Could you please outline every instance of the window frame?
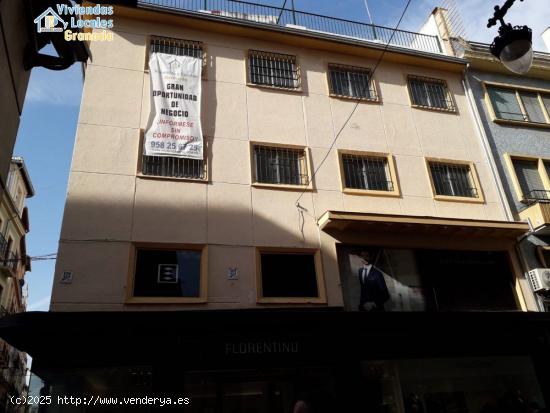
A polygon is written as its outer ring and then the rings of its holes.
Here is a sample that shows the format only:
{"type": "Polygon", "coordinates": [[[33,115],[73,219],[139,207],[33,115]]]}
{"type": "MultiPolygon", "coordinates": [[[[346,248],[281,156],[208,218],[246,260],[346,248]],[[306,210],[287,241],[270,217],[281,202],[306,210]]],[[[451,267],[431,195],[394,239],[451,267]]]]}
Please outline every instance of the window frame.
{"type": "Polygon", "coordinates": [[[442,112],[453,113],[458,113],[456,102],[446,80],[444,79],[434,78],[420,75],[412,74],[407,74],[405,77],[409,100],[411,107],[419,109],[442,112]],[[422,105],[414,103],[413,95],[410,84],[410,80],[418,80],[426,82],[437,83],[442,84],[445,90],[450,107],[444,108],[422,105]]]}
{"type": "Polygon", "coordinates": [[[272,89],[292,92],[301,93],[303,92],[302,83],[302,76],[300,63],[297,55],[262,50],[254,49],[249,49],[245,51],[246,55],[246,82],[247,86],[251,87],[272,89]],[[294,88],[281,86],[262,84],[253,83],[251,77],[251,58],[254,53],[263,54],[269,56],[269,55],[273,56],[290,57],[293,61],[296,69],[297,83],[297,87],[294,88]]]}
{"type": "MultiPolygon", "coordinates": [[[[169,176],[149,175],[143,174],[143,163],[144,159],[143,146],[145,142],[145,130],[140,128],[140,136],[138,148],[138,161],[136,167],[136,176],[139,178],[157,180],[164,180],[186,182],[204,183],[206,184],[210,183],[210,171],[208,155],[209,147],[209,138],[203,134],[203,160],[204,178],[193,178],[169,176]]],[[[174,157],[166,157],[169,158],[176,158],[174,157]]]]}
{"type": "Polygon", "coordinates": [[[202,51],[202,61],[201,80],[205,81],[208,80],[208,61],[207,46],[201,41],[171,37],[156,35],[147,35],[147,40],[145,56],[145,63],[144,68],[145,73],[149,74],[149,60],[151,48],[153,40],[161,40],[170,41],[174,43],[191,44],[199,46],[202,51]]]}
{"type": "Polygon", "coordinates": [[[377,84],[374,78],[372,69],[365,67],[361,67],[328,62],[327,67],[327,73],[326,71],[328,88],[330,97],[341,99],[356,101],[377,103],[381,102],[380,98],[380,94],[378,90],[377,84]],[[334,89],[333,87],[330,73],[332,68],[348,70],[349,71],[355,71],[364,72],[367,74],[369,81],[369,91],[371,91],[374,97],[356,97],[345,95],[338,94],[333,91],[334,89]]]}
{"type": "Polygon", "coordinates": [[[252,187],[289,190],[313,190],[312,177],[311,161],[308,147],[301,145],[282,144],[276,143],[257,141],[250,141],[250,154],[251,176],[251,183],[252,187]],[[275,148],[298,150],[302,150],[304,154],[304,158],[303,162],[304,166],[304,172],[307,173],[307,185],[278,184],[257,182],[255,154],[254,150],[256,146],[270,147],[275,148]]]}
{"type": "Polygon", "coordinates": [[[390,153],[383,153],[375,152],[341,149],[337,150],[340,176],[341,191],[346,194],[355,195],[380,196],[383,197],[400,197],[401,194],[396,165],[394,156],[390,153]],[[388,178],[391,180],[393,187],[392,191],[375,190],[367,189],[350,188],[346,187],[344,164],[344,155],[353,155],[361,157],[373,157],[386,159],[389,174],[388,178]]]}
{"type": "Polygon", "coordinates": [[[208,302],[207,281],[208,283],[208,246],[205,244],[179,244],[157,243],[132,243],[130,249],[129,268],[127,282],[126,297],[125,304],[204,304],[208,302]],[[138,297],[134,296],[135,276],[137,265],[137,249],[162,250],[170,251],[183,250],[192,250],[201,252],[200,269],[201,269],[200,278],[200,295],[197,297],[138,297]]]}
{"type": "Polygon", "coordinates": [[[550,177],[547,172],[545,165],[545,162],[550,163],[550,158],[546,158],[529,155],[514,154],[508,153],[504,153],[503,157],[513,184],[514,191],[516,195],[516,200],[521,203],[525,203],[526,199],[524,196],[522,188],[515,171],[514,160],[533,161],[537,161],[538,171],[540,176],[545,190],[550,192],[550,177]]]}
{"type": "Polygon", "coordinates": [[[425,160],[425,166],[432,192],[433,199],[439,201],[457,202],[481,204],[485,203],[484,193],[480,182],[475,163],[471,161],[426,157],[425,160]],[[460,166],[468,166],[469,168],[470,176],[477,191],[477,197],[469,197],[437,194],[435,183],[431,170],[431,163],[436,163],[460,166]]]}
{"type": "Polygon", "coordinates": [[[482,81],[482,85],[485,103],[488,109],[492,121],[498,124],[509,125],[518,125],[541,128],[550,128],[550,113],[546,107],[542,99],[542,95],[547,95],[550,99],[550,89],[528,87],[516,85],[482,81]],[[521,92],[535,93],[538,94],[538,100],[543,114],[546,120],[546,123],[534,122],[527,120],[522,120],[502,119],[498,117],[489,94],[489,88],[491,87],[510,90],[515,92],[517,103],[518,103],[524,119],[529,119],[529,117],[522,99],[520,95],[521,92]]]}
{"type": "Polygon", "coordinates": [[[305,248],[290,248],[268,247],[255,247],[256,274],[256,282],[257,304],[327,304],[325,280],[323,269],[321,253],[321,249],[305,248]],[[261,253],[297,254],[304,255],[314,255],[314,261],[318,293],[318,297],[263,297],[262,292],[261,253]]]}

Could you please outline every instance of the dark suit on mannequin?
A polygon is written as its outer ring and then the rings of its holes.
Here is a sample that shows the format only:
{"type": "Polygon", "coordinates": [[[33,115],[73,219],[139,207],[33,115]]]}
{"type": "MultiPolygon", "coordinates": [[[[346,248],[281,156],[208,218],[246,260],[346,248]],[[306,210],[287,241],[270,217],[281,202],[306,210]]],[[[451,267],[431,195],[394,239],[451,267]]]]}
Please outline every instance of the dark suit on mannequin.
{"type": "Polygon", "coordinates": [[[358,273],[361,290],[359,307],[359,311],[365,311],[364,305],[367,303],[374,303],[375,307],[372,311],[384,311],[384,304],[391,298],[383,274],[377,269],[371,265],[368,268],[365,266],[359,269],[358,273]]]}

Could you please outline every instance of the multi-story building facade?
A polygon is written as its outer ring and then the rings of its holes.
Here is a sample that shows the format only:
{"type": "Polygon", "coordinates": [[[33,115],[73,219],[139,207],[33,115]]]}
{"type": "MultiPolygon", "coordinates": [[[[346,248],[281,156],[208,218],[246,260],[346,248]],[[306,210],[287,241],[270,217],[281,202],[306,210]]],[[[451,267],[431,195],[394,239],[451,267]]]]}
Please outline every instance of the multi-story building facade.
{"type": "MultiPolygon", "coordinates": [[[[34,195],[34,190],[24,162],[22,158],[13,158],[11,163],[7,181],[7,190],[2,195],[0,206],[0,309],[1,317],[5,317],[10,314],[24,312],[26,308],[26,299],[27,295],[24,276],[26,272],[31,270],[30,260],[27,255],[25,237],[29,230],[29,219],[28,212],[24,201],[34,195]]],[[[23,395],[26,387],[26,354],[8,344],[4,340],[0,340],[0,403],[5,409],[8,404],[6,396],[23,395]]],[[[11,406],[9,411],[13,411],[11,406]]]]}
{"type": "MultiPolygon", "coordinates": [[[[447,41],[449,53],[467,59],[469,66],[465,82],[468,97],[472,105],[478,126],[486,144],[486,149],[494,163],[493,168],[499,179],[509,219],[529,222],[530,230],[518,243],[522,265],[527,277],[531,279],[539,310],[545,311],[549,309],[548,292],[549,284],[545,284],[546,274],[541,270],[550,266],[548,228],[550,224],[550,181],[548,173],[550,169],[550,86],[550,53],[535,52],[533,66],[527,75],[519,76],[507,71],[490,52],[489,45],[453,38],[445,9],[435,9],[431,17],[439,29],[439,35],[447,41]]],[[[542,36],[550,49],[550,28],[542,36]]]]}
{"type": "Polygon", "coordinates": [[[421,404],[433,412],[439,404],[476,412],[524,400],[542,407],[547,399],[547,325],[522,312],[537,310],[516,251],[516,239],[530,230],[526,223],[510,221],[463,86],[466,60],[445,54],[438,37],[389,29],[240,2],[169,8],[152,0],[133,8],[116,8],[113,42],[92,42],[85,83],[52,294],[51,313],[18,317],[15,325],[4,325],[3,334],[30,352],[36,363],[33,368],[53,394],[180,394],[190,397],[189,411],[290,411],[302,402],[317,411],[347,411],[360,404],[367,410],[405,412],[421,404]],[[144,138],[151,108],[149,55],[159,53],[202,58],[202,123],[205,145],[203,160],[144,155],[144,138]],[[42,345],[17,336],[19,324],[49,337],[42,345]]]}

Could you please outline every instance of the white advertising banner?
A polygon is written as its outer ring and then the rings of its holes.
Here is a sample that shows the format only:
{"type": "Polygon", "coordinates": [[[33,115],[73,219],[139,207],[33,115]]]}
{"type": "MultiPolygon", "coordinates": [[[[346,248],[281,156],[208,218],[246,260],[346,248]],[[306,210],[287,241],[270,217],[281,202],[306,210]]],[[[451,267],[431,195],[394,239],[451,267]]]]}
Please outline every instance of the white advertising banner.
{"type": "Polygon", "coordinates": [[[153,52],[150,56],[149,64],[152,101],[148,127],[145,136],[145,155],[178,157],[182,158],[203,159],[203,138],[200,118],[201,98],[201,81],[202,59],[189,56],[182,56],[153,52]]]}

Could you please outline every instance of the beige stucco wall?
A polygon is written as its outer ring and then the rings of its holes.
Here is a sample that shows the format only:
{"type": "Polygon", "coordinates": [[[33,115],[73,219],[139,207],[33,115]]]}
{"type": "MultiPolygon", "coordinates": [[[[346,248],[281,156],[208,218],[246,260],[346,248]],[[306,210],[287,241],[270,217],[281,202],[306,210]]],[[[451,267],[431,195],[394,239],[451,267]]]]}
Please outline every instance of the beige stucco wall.
{"type": "Polygon", "coordinates": [[[25,2],[18,0],[3,0],[0,4],[0,23],[3,27],[0,31],[0,116],[2,123],[0,138],[0,195],[2,191],[2,184],[6,182],[8,171],[19,124],[19,120],[30,75],[30,71],[23,70],[23,52],[28,40],[25,28],[27,24],[24,7],[25,2]]]}
{"type": "Polygon", "coordinates": [[[336,134],[353,108],[354,102],[329,97],[326,73],[328,62],[373,68],[375,61],[343,54],[322,52],[250,38],[117,18],[115,22],[114,42],[91,43],[93,60],[88,64],[53,289],[52,310],[124,310],[256,307],[256,283],[255,246],[321,248],[329,306],[342,306],[334,239],[319,230],[315,220],[328,210],[337,210],[474,219],[504,220],[503,210],[474,126],[461,82],[461,73],[438,71],[435,61],[432,68],[382,62],[375,75],[382,103],[361,103],[314,180],[314,190],[304,194],[299,203],[306,211],[301,215],[295,204],[301,191],[258,188],[251,186],[250,141],[303,145],[309,148],[313,170],[319,165],[336,134]],[[137,177],[140,130],[146,127],[149,110],[149,76],[146,70],[147,45],[150,34],[201,41],[207,48],[207,80],[203,81],[203,129],[208,141],[209,183],[137,177]],[[208,304],[188,305],[124,305],[129,274],[131,270],[130,251],[132,242],[182,243],[209,244],[208,304]],[[349,195],[341,193],[337,149],[349,149],[392,153],[395,157],[402,196],[397,198],[349,195]],[[425,162],[425,156],[474,162],[486,201],[482,204],[434,201],[425,162]],[[300,93],[246,86],[246,53],[250,48],[296,55],[301,68],[303,89],[300,93]],[[457,107],[456,114],[411,108],[406,84],[406,74],[434,77],[447,81],[457,107]],[[227,280],[227,267],[238,267],[240,280],[227,280]],[[73,271],[73,283],[58,283],[64,271],[73,271]]]}

